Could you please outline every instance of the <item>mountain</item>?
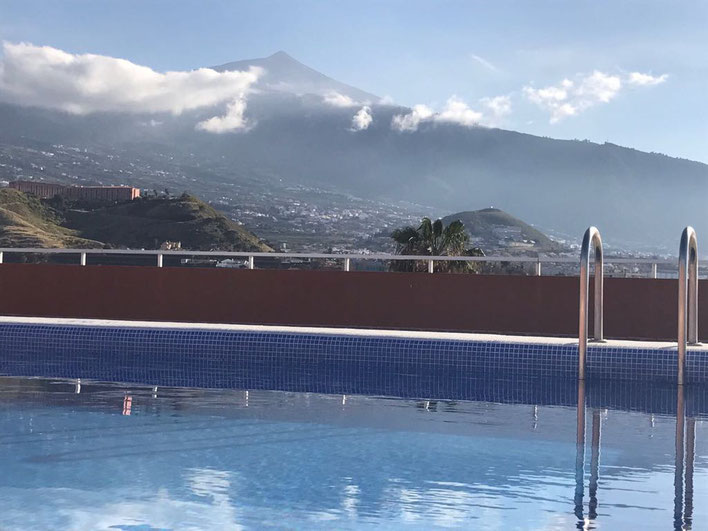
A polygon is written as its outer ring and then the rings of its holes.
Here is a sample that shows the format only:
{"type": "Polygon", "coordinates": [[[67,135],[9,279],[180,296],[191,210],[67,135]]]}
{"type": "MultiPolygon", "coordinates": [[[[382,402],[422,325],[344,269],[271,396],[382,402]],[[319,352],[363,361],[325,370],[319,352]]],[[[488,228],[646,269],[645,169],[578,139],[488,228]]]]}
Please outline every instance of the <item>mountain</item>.
{"type": "Polygon", "coordinates": [[[273,91],[289,93],[298,95],[309,94],[325,96],[334,92],[349,97],[355,101],[380,102],[379,97],[331,78],[301,63],[283,51],[279,51],[267,57],[232,62],[210,68],[219,71],[244,71],[253,66],[262,68],[265,72],[259,79],[256,88],[263,91],[273,91]]]}
{"type": "Polygon", "coordinates": [[[10,188],[1,188],[0,193],[0,247],[53,247],[158,249],[163,242],[181,242],[182,248],[192,250],[248,251],[267,251],[272,250],[254,235],[197,198],[187,195],[176,198],[143,198],[117,204],[107,203],[100,204],[68,203],[57,198],[43,200],[10,188]]]}
{"type": "MultiPolygon", "coordinates": [[[[146,187],[194,191],[209,201],[227,204],[238,221],[264,223],[268,234],[278,234],[281,242],[291,242],[291,237],[328,238],[322,250],[340,239],[353,240],[364,232],[361,224],[333,225],[346,217],[364,220],[362,211],[346,213],[346,204],[331,209],[332,194],[378,203],[364,214],[379,217],[396,208],[406,208],[410,219],[494,205],[533,224],[578,241],[589,224],[599,226],[606,244],[615,248],[675,253],[682,227],[691,223],[700,234],[708,234],[705,200],[708,195],[708,165],[605,143],[550,139],[507,130],[423,121],[414,133],[392,130],[392,117],[411,111],[404,107],[382,103],[375,96],[330,79],[281,52],[267,58],[223,64],[220,69],[245,68],[252,64],[267,69],[258,91],[248,96],[246,114],[252,126],[244,131],[217,135],[194,129],[197,122],[225,111],[222,107],[185,112],[180,115],[136,115],[101,113],[80,116],[42,109],[0,104],[0,179],[40,178],[77,183],[123,183],[146,187]],[[353,131],[352,120],[362,103],[343,106],[328,105],[323,98],[333,90],[356,101],[370,101],[372,121],[364,130],[353,131]],[[303,213],[285,230],[280,221],[293,218],[295,209],[303,213]],[[72,162],[59,161],[58,152],[71,153],[72,162]],[[309,226],[310,218],[323,221],[316,229],[309,226]]],[[[404,213],[394,223],[402,224],[404,213]]]]}
{"type": "Polygon", "coordinates": [[[459,212],[442,218],[445,225],[457,220],[462,221],[470,238],[470,242],[486,251],[498,249],[521,252],[526,251],[540,252],[549,251],[558,251],[562,248],[540,231],[524,222],[497,208],[486,208],[480,210],[459,212]]]}

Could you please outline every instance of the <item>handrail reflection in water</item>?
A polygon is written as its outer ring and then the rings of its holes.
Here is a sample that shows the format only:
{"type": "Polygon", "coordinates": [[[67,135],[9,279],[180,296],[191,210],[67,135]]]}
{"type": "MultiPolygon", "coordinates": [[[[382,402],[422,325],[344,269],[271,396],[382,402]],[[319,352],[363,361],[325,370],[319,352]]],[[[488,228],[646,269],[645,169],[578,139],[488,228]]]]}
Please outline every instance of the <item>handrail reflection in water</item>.
{"type": "MultiPolygon", "coordinates": [[[[675,469],[674,474],[674,508],[673,521],[675,530],[692,530],[694,502],[695,430],[696,421],[695,412],[686,407],[686,397],[687,391],[683,385],[676,385],[675,469]]],[[[588,508],[586,517],[584,506],[585,442],[587,397],[585,380],[578,380],[575,478],[574,513],[577,518],[577,529],[593,528],[589,525],[598,517],[598,498],[600,453],[602,426],[602,409],[593,408],[588,508]]]]}
{"type": "Polygon", "coordinates": [[[600,447],[601,429],[601,413],[598,409],[593,411],[592,426],[591,453],[591,472],[589,484],[589,495],[588,518],[594,521],[597,517],[597,513],[598,501],[597,496],[599,477],[600,447]]]}
{"type": "Polygon", "coordinates": [[[599,471],[601,435],[601,425],[602,419],[600,410],[594,408],[592,420],[591,456],[590,469],[589,492],[587,519],[585,518],[584,503],[585,443],[586,419],[586,385],[584,380],[578,380],[578,387],[576,450],[576,457],[574,505],[574,513],[577,518],[577,529],[585,529],[587,524],[597,518],[599,471]]]}
{"type": "Polygon", "coordinates": [[[695,445],[695,416],[686,416],[685,391],[683,386],[679,385],[677,391],[676,433],[675,444],[675,463],[674,486],[675,493],[674,502],[674,529],[679,530],[692,529],[693,509],[694,479],[695,445]]]}
{"type": "Polygon", "coordinates": [[[685,406],[683,386],[679,385],[677,391],[676,431],[675,440],[675,463],[674,486],[674,528],[679,530],[683,528],[683,483],[684,461],[684,436],[685,414],[685,406]]]}
{"type": "Polygon", "coordinates": [[[686,426],[685,443],[686,447],[685,454],[685,494],[684,517],[684,521],[687,527],[691,528],[692,524],[693,504],[693,485],[694,471],[695,449],[695,426],[696,420],[693,416],[686,419],[686,426]]]}
{"type": "Polygon", "coordinates": [[[578,380],[578,387],[577,418],[576,443],[576,455],[575,476],[574,513],[578,520],[581,529],[580,523],[584,521],[584,510],[583,506],[584,488],[584,472],[585,450],[585,410],[585,380],[578,380]]]}

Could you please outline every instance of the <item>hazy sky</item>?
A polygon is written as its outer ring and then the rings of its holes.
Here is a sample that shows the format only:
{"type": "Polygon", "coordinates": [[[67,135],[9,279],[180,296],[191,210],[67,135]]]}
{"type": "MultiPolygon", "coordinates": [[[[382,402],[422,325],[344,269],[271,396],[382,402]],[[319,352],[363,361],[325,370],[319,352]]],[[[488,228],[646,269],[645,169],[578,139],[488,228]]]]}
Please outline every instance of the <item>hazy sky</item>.
{"type": "Polygon", "coordinates": [[[453,96],[475,109],[499,101],[506,106],[499,113],[501,127],[547,136],[605,141],[708,162],[708,1],[595,1],[591,2],[533,1],[518,2],[414,0],[338,1],[284,0],[280,1],[138,0],[68,1],[0,0],[0,40],[52,46],[73,53],[91,53],[123,58],[159,71],[184,70],[266,55],[282,49],[308,65],[332,77],[408,106],[422,104],[433,110],[445,112],[446,102],[453,96]]]}

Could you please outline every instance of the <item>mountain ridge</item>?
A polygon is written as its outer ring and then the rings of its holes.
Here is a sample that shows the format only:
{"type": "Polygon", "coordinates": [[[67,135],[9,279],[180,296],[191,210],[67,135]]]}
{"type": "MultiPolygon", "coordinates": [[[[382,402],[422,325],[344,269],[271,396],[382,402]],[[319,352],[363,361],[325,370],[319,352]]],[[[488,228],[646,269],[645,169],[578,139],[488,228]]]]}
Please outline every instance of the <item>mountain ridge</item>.
{"type": "Polygon", "coordinates": [[[247,70],[252,66],[264,68],[264,73],[256,84],[256,88],[300,94],[312,94],[323,96],[335,92],[351,98],[355,101],[362,102],[378,102],[381,98],[365,91],[334,79],[302,63],[284,51],[280,50],[266,57],[234,61],[215,66],[208,67],[219,72],[228,71],[238,71],[247,70]]]}
{"type": "MultiPolygon", "coordinates": [[[[210,200],[240,200],[230,189],[250,186],[264,175],[287,186],[305,186],[368,199],[424,205],[429,214],[467,210],[493,204],[534,224],[562,234],[582,234],[589,224],[599,226],[606,241],[630,249],[675,253],[676,241],[684,225],[693,225],[699,233],[708,232],[702,197],[708,197],[708,164],[659,153],[648,153],[610,143],[555,139],[510,130],[423,121],[414,133],[392,130],[392,118],[409,110],[401,106],[371,104],[371,121],[363,131],[351,128],[356,106],[328,106],[318,94],[301,96],[291,92],[258,90],[249,95],[246,111],[251,127],[243,131],[218,135],[195,130],[196,123],[224,110],[213,108],[173,115],[97,114],[82,116],[0,103],[0,179],[10,180],[27,177],[116,182],[113,167],[95,168],[80,162],[68,168],[53,164],[35,144],[75,146],[81,150],[95,146],[105,151],[120,152],[126,161],[153,159],[153,153],[161,153],[164,163],[156,159],[137,173],[132,165],[121,167],[120,181],[152,188],[169,179],[164,172],[178,169],[180,189],[195,187],[210,200]],[[2,155],[4,146],[27,146],[24,150],[5,149],[7,153],[22,151],[21,160],[2,155]]],[[[325,75],[306,67],[283,52],[260,60],[285,61],[308,78],[312,70],[316,75],[314,90],[330,90],[332,84],[318,85],[325,75]]],[[[255,60],[227,63],[220,68],[246,67],[255,60]]],[[[263,214],[270,210],[269,202],[253,206],[263,214]]]]}

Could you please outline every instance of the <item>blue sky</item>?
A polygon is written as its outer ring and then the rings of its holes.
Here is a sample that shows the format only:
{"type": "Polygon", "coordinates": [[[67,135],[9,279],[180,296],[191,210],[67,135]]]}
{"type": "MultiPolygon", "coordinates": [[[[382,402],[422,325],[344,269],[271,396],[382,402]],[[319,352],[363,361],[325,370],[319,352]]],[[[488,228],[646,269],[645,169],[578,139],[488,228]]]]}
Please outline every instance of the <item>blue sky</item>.
{"type": "Polygon", "coordinates": [[[606,141],[708,162],[708,1],[606,1],[584,2],[540,1],[515,2],[406,0],[372,1],[234,1],[66,0],[60,1],[0,0],[0,40],[52,46],[73,53],[92,53],[118,57],[159,70],[185,70],[266,55],[281,49],[327,75],[406,105],[423,104],[440,111],[452,95],[476,107],[482,98],[508,97],[512,108],[500,123],[502,127],[545,136],[606,141]],[[534,90],[549,88],[563,90],[563,80],[569,80],[577,93],[586,93],[584,88],[594,72],[621,81],[622,89],[590,101],[568,95],[572,112],[552,122],[548,100],[533,99],[534,90]],[[656,82],[639,86],[630,82],[632,72],[652,75],[656,82]]]}

